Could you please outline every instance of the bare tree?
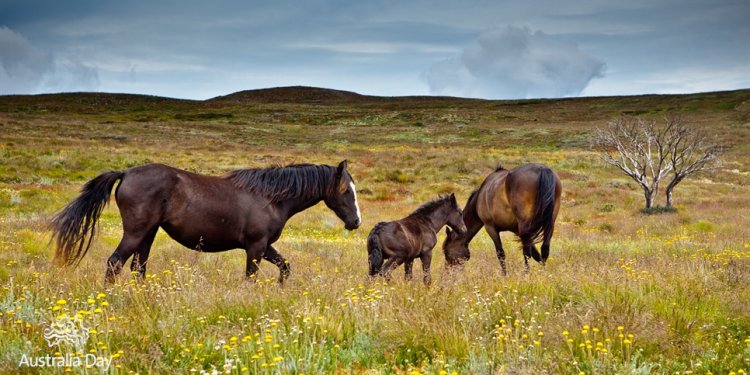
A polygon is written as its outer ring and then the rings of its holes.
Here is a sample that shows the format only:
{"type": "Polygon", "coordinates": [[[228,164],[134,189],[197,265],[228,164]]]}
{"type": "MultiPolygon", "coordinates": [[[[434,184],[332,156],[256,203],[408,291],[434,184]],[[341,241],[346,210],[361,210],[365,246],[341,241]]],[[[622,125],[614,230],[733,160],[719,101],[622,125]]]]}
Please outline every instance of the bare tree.
{"type": "Polygon", "coordinates": [[[711,168],[719,163],[719,157],[722,151],[722,147],[716,144],[712,137],[697,129],[686,125],[685,121],[680,117],[666,117],[667,127],[670,129],[668,143],[669,164],[672,174],[672,180],[667,184],[666,191],[666,207],[672,207],[673,188],[687,177],[698,172],[711,168]]]}
{"type": "Polygon", "coordinates": [[[615,166],[638,183],[644,191],[645,203],[645,208],[651,208],[655,200],[661,179],[667,175],[671,167],[667,155],[668,145],[665,138],[670,129],[657,127],[654,121],[639,118],[621,117],[609,122],[605,128],[598,128],[594,138],[594,143],[601,151],[601,156],[604,161],[615,166]]]}
{"type": "Polygon", "coordinates": [[[604,161],[615,166],[638,183],[644,191],[645,206],[648,210],[653,206],[658,193],[661,180],[671,173],[672,177],[666,188],[666,206],[671,208],[673,191],[676,185],[689,176],[712,166],[718,159],[721,149],[700,131],[687,125],[680,116],[668,116],[663,126],[658,126],[655,121],[638,118],[621,117],[609,122],[606,127],[597,129],[594,139],[594,144],[601,152],[601,156],[604,161]]]}

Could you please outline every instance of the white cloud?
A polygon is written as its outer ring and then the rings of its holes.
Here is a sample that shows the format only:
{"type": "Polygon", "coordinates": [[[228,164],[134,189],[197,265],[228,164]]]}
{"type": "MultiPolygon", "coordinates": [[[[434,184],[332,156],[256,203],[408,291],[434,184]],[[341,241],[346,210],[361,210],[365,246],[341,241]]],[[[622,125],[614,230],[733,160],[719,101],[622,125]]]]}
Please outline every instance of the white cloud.
{"type": "Polygon", "coordinates": [[[484,32],[479,37],[477,45],[465,49],[460,56],[436,63],[423,75],[433,94],[502,99],[518,98],[575,96],[580,94],[592,79],[603,76],[605,65],[602,61],[579,50],[575,44],[539,31],[533,33],[526,28],[508,27],[484,32]]]}
{"type": "Polygon", "coordinates": [[[0,26],[0,95],[13,94],[30,94],[42,92],[49,92],[95,90],[99,84],[97,70],[72,58],[57,58],[51,53],[39,50],[20,34],[4,26],[0,26]]]}

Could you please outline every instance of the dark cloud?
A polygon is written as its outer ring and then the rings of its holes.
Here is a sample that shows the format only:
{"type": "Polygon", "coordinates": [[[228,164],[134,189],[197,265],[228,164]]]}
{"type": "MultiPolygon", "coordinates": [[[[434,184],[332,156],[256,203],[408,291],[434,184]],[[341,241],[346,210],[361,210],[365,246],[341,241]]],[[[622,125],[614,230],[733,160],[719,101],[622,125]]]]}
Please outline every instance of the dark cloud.
{"type": "Polygon", "coordinates": [[[524,28],[509,27],[485,32],[479,36],[477,45],[466,48],[460,56],[436,63],[424,74],[433,94],[505,99],[514,98],[575,96],[581,93],[592,79],[603,76],[605,65],[602,61],[581,51],[574,43],[544,33],[540,31],[534,32],[524,28]]]}
{"type": "Polygon", "coordinates": [[[31,93],[39,87],[45,75],[52,71],[54,66],[51,55],[43,53],[32,46],[26,38],[3,25],[0,29],[0,94],[10,94],[31,93]]]}
{"type": "Polygon", "coordinates": [[[97,69],[85,65],[77,60],[61,58],[56,58],[50,53],[39,50],[20,34],[6,27],[0,26],[0,94],[30,94],[42,92],[79,91],[89,91],[97,89],[99,85],[97,69]]]}
{"type": "Polygon", "coordinates": [[[57,59],[54,66],[54,70],[46,75],[41,87],[41,91],[54,92],[89,91],[95,91],[100,85],[97,69],[86,65],[77,60],[61,59],[57,59]]]}
{"type": "Polygon", "coordinates": [[[487,97],[610,95],[718,90],[747,87],[750,74],[750,23],[750,5],[747,0],[578,0],[563,2],[556,0],[501,1],[491,0],[450,1],[446,0],[374,0],[363,2],[339,0],[292,1],[234,0],[215,2],[184,0],[111,2],[91,0],[0,0],[0,24],[12,29],[1,33],[28,53],[21,59],[2,44],[2,93],[93,89],[114,92],[128,92],[200,99],[246,89],[284,85],[317,85],[377,95],[422,95],[430,92],[487,97]],[[540,33],[503,29],[508,25],[523,25],[540,33]],[[603,71],[599,62],[606,62],[606,76],[598,77],[603,71]]]}

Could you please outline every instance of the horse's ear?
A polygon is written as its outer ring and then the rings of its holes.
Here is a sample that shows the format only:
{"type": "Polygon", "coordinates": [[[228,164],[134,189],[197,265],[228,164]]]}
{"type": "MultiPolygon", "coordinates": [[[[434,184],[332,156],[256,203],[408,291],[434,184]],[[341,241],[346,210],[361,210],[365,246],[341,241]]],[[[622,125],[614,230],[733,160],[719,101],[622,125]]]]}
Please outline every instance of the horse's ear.
{"type": "Polygon", "coordinates": [[[451,201],[454,205],[458,205],[457,204],[456,198],[454,193],[451,193],[450,197],[451,201]]]}
{"type": "Polygon", "coordinates": [[[342,176],[347,169],[348,162],[346,161],[348,160],[342,160],[344,161],[340,162],[337,168],[337,172],[339,176],[342,176]]]}

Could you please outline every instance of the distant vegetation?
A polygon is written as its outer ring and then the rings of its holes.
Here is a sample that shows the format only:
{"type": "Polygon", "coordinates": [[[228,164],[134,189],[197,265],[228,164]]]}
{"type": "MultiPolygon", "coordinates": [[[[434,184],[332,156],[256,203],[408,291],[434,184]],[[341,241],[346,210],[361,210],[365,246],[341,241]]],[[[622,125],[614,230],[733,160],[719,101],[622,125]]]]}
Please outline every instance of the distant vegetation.
{"type": "Polygon", "coordinates": [[[488,101],[451,98],[377,98],[350,93],[298,87],[238,93],[202,102],[142,96],[88,93],[0,97],[0,373],[15,373],[22,354],[37,356],[72,353],[69,347],[49,348],[43,330],[61,315],[78,316],[91,331],[84,352],[113,358],[112,373],[367,373],[485,374],[490,373],[666,373],[722,374],[750,372],[750,217],[745,212],[750,205],[750,90],[688,95],[661,95],[543,100],[488,101]],[[318,206],[292,219],[275,247],[290,260],[292,275],[283,288],[276,283],[277,267],[263,262],[257,284],[243,281],[244,251],[202,254],[182,248],[163,233],[157,234],[144,283],[124,275],[114,287],[104,286],[102,269],[121,235],[120,218],[114,201],[103,213],[100,233],[79,269],[54,268],[46,223],[53,213],[77,195],[83,183],[100,173],[157,161],[200,173],[221,174],[236,168],[303,162],[335,164],[345,158],[357,185],[364,223],[359,230],[349,233],[329,210],[318,206]],[[564,195],[546,268],[533,265],[529,276],[523,273],[521,249],[508,233],[503,236],[510,274],[503,277],[490,239],[482,232],[471,246],[471,259],[462,272],[446,274],[440,240],[433,256],[432,287],[395,276],[390,283],[368,280],[366,235],[375,223],[405,216],[421,203],[453,191],[462,207],[471,191],[499,164],[510,167],[528,162],[546,163],[562,177],[564,195]],[[624,114],[659,121],[666,113],[678,113],[726,147],[721,167],[681,183],[674,215],[641,215],[643,195],[632,180],[604,164],[591,146],[593,130],[624,114]]]}
{"type": "Polygon", "coordinates": [[[639,184],[644,193],[645,205],[643,212],[648,213],[671,212],[677,211],[672,205],[674,188],[685,179],[720,165],[721,145],[717,144],[712,132],[689,125],[681,116],[667,113],[662,124],[652,120],[645,120],[641,118],[621,117],[611,120],[606,127],[598,128],[593,143],[600,148],[602,160],[615,167],[639,184]],[[661,186],[666,196],[664,210],[654,206],[661,186]]]}

